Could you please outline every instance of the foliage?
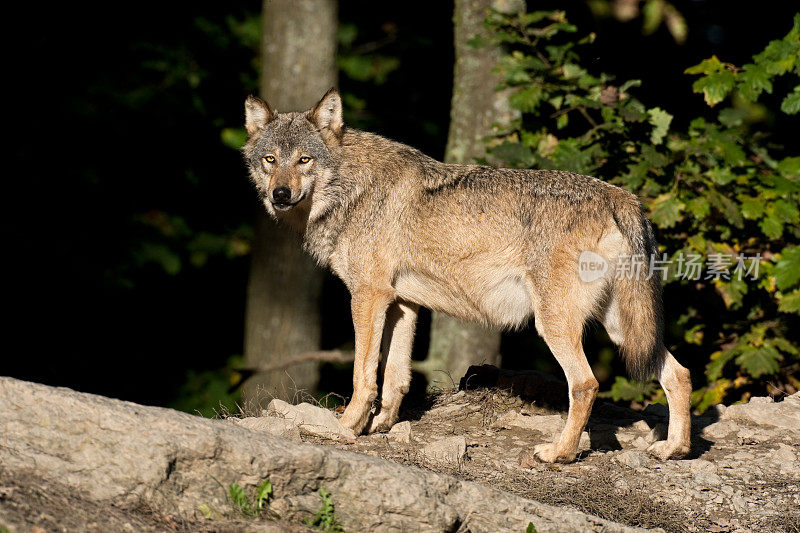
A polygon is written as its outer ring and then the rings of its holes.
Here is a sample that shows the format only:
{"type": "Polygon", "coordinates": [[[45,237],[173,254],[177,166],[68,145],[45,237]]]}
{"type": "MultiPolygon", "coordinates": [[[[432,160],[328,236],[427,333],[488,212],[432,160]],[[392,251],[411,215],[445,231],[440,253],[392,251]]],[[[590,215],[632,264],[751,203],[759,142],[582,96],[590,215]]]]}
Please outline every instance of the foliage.
{"type": "Polygon", "coordinates": [[[339,523],[335,515],[335,510],[333,501],[329,492],[320,487],[319,493],[323,503],[322,507],[313,516],[304,522],[309,526],[325,532],[341,532],[345,530],[339,523]]]}
{"type": "Polygon", "coordinates": [[[266,509],[269,500],[272,494],[272,485],[270,479],[266,479],[255,489],[252,499],[247,495],[242,487],[235,483],[231,484],[228,489],[230,501],[241,515],[248,517],[255,517],[261,515],[266,509]]]}
{"type": "Polygon", "coordinates": [[[676,9],[674,5],[664,0],[646,0],[640,8],[640,2],[621,2],[613,0],[589,0],[588,5],[594,15],[598,17],[605,17],[612,16],[622,22],[631,20],[642,14],[642,34],[647,35],[655,33],[663,23],[677,44],[682,44],[686,41],[688,27],[684,16],[676,9]]]}
{"type": "Polygon", "coordinates": [[[526,533],[537,533],[537,531],[535,525],[534,526],[533,522],[529,522],[529,523],[526,529],[526,533]]]}
{"type": "MultiPolygon", "coordinates": [[[[671,261],[666,270],[669,332],[680,332],[675,353],[693,354],[706,360],[705,381],[692,398],[699,411],[739,390],[740,395],[762,390],[768,383],[799,385],[792,374],[799,367],[797,326],[800,309],[800,210],[800,155],[786,152],[758,128],[758,117],[798,113],[799,85],[774,106],[758,101],[788,80],[796,86],[800,72],[800,14],[786,38],[772,42],[749,63],[740,68],[713,57],[685,71],[702,76],[693,85],[711,107],[729,99],[732,104],[713,116],[694,118],[685,129],[674,128],[669,102],[650,107],[632,95],[640,80],[617,83],[608,74],[591,72],[582,65],[578,49],[594,41],[594,35],[576,38],[577,27],[569,23],[563,11],[538,11],[515,16],[492,12],[485,22],[497,40],[509,49],[498,67],[504,81],[499,88],[511,90],[510,104],[523,113],[522,118],[489,142],[491,157],[513,167],[568,170],[596,176],[638,194],[657,229],[661,250],[671,261]],[[704,267],[699,279],[686,279],[685,258],[694,256],[704,267]]],[[[611,397],[638,400],[656,389],[634,386],[622,377],[612,386],[611,397]]]]}
{"type": "Polygon", "coordinates": [[[214,370],[207,370],[199,371],[191,370],[187,371],[185,381],[178,391],[176,399],[170,404],[172,408],[187,412],[200,414],[205,417],[214,417],[219,410],[235,411],[241,395],[240,386],[245,377],[241,370],[244,366],[244,360],[242,356],[231,356],[224,367],[214,370]]]}

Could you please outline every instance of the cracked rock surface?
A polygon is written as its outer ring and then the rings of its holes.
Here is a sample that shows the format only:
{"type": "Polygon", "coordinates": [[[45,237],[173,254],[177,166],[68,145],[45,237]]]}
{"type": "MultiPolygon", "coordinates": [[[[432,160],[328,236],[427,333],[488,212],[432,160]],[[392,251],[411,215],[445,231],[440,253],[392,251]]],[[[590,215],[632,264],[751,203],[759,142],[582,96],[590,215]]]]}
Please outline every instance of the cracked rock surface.
{"type": "MultiPolygon", "coordinates": [[[[265,477],[272,481],[274,498],[270,501],[270,516],[281,516],[283,530],[303,530],[297,523],[320,508],[320,489],[327,489],[334,499],[336,516],[347,531],[472,531],[524,531],[530,521],[541,531],[632,531],[636,529],[569,508],[544,504],[505,490],[501,483],[479,483],[365,454],[336,448],[377,441],[375,437],[360,437],[352,444],[342,440],[325,440],[330,446],[277,437],[265,431],[222,420],[210,420],[162,408],[152,407],[6,378],[0,378],[0,490],[0,525],[27,531],[35,526],[59,531],[42,517],[54,502],[32,505],[35,489],[20,480],[33,479],[38,487],[48,486],[67,499],[66,513],[86,513],[84,522],[79,516],[64,517],[79,525],[70,530],[93,530],[87,523],[93,509],[117,509],[119,521],[100,523],[99,530],[146,530],[271,531],[275,522],[234,520],[202,521],[200,507],[227,509],[225,486],[238,482],[249,494],[265,477]]],[[[458,454],[469,444],[462,435],[464,445],[456,446],[458,454]]],[[[419,437],[416,431],[409,439],[414,447],[419,437]]],[[[316,439],[301,432],[300,439],[316,439]]],[[[286,435],[297,435],[281,425],[286,435]]]]}

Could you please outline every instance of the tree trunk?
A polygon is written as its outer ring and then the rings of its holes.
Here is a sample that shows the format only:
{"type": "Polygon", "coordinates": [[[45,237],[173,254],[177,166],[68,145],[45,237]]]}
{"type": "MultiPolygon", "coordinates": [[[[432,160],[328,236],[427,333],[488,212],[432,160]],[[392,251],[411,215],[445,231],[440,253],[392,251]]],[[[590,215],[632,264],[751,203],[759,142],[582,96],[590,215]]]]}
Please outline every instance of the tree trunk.
{"type": "MultiPolygon", "coordinates": [[[[320,349],[321,329],[319,301],[324,274],[302,250],[300,238],[287,227],[279,226],[261,209],[258,214],[255,226],[255,237],[247,295],[245,343],[245,360],[249,368],[273,365],[299,354],[320,349]]],[[[337,9],[336,0],[264,0],[261,93],[274,109],[281,112],[305,110],[314,105],[337,80],[336,55],[337,9]]],[[[291,399],[298,390],[314,391],[318,381],[319,363],[309,362],[270,372],[258,372],[248,380],[244,388],[245,400],[251,402],[274,397],[291,399]]]]}
{"type": "MultiPolygon", "coordinates": [[[[490,7],[503,12],[517,12],[524,9],[524,0],[456,0],[454,16],[455,34],[455,68],[450,125],[445,160],[451,163],[470,163],[485,156],[485,138],[491,134],[495,124],[507,124],[518,115],[508,106],[508,95],[494,90],[501,80],[493,71],[503,53],[498,45],[486,45],[476,49],[467,42],[478,34],[490,38],[482,24],[490,7]]],[[[414,368],[426,374],[429,383],[448,388],[452,380],[457,384],[470,365],[487,364],[499,365],[501,333],[473,324],[466,324],[440,313],[433,313],[429,352],[426,360],[414,368]]]]}

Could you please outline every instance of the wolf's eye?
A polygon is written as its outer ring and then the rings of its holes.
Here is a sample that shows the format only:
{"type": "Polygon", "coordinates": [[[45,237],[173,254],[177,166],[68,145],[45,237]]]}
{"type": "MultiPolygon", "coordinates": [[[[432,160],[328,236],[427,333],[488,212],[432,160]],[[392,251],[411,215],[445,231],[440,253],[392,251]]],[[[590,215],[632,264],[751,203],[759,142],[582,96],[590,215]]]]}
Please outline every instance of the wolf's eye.
{"type": "Polygon", "coordinates": [[[308,163],[311,159],[311,158],[307,156],[303,156],[299,158],[299,162],[300,164],[304,164],[308,163]]]}
{"type": "Polygon", "coordinates": [[[268,163],[272,164],[275,163],[276,160],[274,156],[272,155],[268,155],[264,157],[264,160],[268,163]]]}

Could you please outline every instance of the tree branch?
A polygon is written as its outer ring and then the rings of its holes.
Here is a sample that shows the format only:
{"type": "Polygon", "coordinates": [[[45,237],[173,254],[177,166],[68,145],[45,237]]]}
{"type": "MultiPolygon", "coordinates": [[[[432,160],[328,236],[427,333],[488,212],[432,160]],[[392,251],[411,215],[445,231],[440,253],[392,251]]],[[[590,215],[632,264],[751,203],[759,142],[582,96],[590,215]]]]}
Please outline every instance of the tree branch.
{"type": "Polygon", "coordinates": [[[350,351],[332,350],[321,350],[302,353],[288,359],[274,363],[258,366],[253,370],[260,373],[280,370],[303,363],[312,362],[349,363],[354,362],[354,352],[350,351]]]}

